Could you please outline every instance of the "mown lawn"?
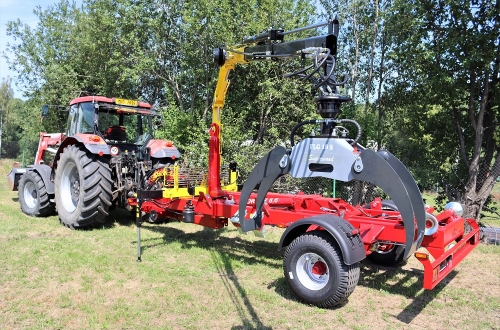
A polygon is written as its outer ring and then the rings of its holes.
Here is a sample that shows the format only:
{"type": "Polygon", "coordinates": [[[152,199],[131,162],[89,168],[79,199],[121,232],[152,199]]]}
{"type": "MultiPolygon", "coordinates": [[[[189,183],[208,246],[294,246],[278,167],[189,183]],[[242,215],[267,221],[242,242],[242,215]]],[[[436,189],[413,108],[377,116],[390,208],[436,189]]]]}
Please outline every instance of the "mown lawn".
{"type": "Polygon", "coordinates": [[[105,228],[87,231],[72,231],[60,225],[57,217],[39,218],[28,217],[21,212],[17,200],[17,193],[9,191],[5,178],[10,163],[3,161],[0,168],[0,244],[2,249],[0,287],[0,329],[309,329],[498,329],[500,325],[500,247],[480,244],[446,280],[431,291],[421,289],[422,267],[414,257],[401,269],[391,269],[363,262],[360,283],[345,306],[333,309],[320,309],[297,301],[286,284],[282,272],[282,255],[276,249],[282,229],[269,228],[266,240],[250,235],[242,236],[232,227],[218,231],[181,223],[168,223],[160,225],[144,225],[142,233],[143,261],[137,262],[137,243],[136,228],[128,212],[113,211],[105,228]]]}

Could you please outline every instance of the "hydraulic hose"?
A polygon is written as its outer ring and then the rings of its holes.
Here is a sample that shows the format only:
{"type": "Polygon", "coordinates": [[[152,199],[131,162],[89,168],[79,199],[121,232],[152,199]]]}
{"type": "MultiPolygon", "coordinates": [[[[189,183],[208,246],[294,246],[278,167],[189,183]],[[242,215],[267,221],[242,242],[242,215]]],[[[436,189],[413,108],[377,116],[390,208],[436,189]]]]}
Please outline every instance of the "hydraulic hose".
{"type": "Polygon", "coordinates": [[[311,124],[324,122],[324,120],[309,120],[301,122],[300,122],[293,127],[291,133],[290,138],[290,142],[292,147],[295,145],[294,140],[294,136],[297,129],[302,126],[307,124],[311,124]]]}
{"type": "Polygon", "coordinates": [[[359,123],[354,120],[350,119],[340,119],[339,122],[341,123],[346,122],[344,123],[349,123],[354,124],[357,128],[357,132],[358,132],[356,137],[351,143],[351,145],[355,145],[360,139],[362,135],[362,129],[359,123]]]}
{"type": "MultiPolygon", "coordinates": [[[[294,138],[296,130],[302,126],[308,124],[323,123],[327,121],[328,120],[322,119],[324,120],[309,120],[301,122],[300,122],[293,127],[291,132],[290,139],[291,146],[294,147],[295,143],[294,142],[294,138]]],[[[341,123],[349,123],[354,124],[357,128],[357,135],[353,141],[352,140],[351,145],[355,145],[360,139],[362,135],[362,129],[359,123],[354,120],[350,119],[339,119],[334,122],[341,123]]]]}

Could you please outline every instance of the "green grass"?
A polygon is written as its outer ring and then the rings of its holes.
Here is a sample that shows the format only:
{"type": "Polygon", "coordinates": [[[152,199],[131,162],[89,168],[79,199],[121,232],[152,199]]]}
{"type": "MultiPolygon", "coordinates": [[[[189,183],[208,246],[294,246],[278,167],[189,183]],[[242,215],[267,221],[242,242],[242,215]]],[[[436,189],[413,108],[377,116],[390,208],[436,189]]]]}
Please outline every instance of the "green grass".
{"type": "Polygon", "coordinates": [[[282,230],[275,228],[267,230],[268,237],[264,240],[251,235],[240,236],[233,226],[218,231],[181,223],[170,223],[159,225],[144,225],[142,232],[143,262],[137,262],[137,241],[136,228],[128,212],[116,211],[112,213],[105,228],[91,231],[72,231],[60,225],[57,217],[39,218],[28,217],[21,212],[17,200],[17,193],[9,191],[5,178],[10,166],[7,161],[0,164],[0,214],[0,242],[2,249],[0,288],[0,329],[288,329],[421,329],[495,329],[500,323],[500,248],[480,244],[449,277],[432,291],[422,290],[422,267],[413,257],[402,269],[390,269],[363,262],[360,282],[346,305],[335,309],[320,309],[297,301],[283,277],[281,253],[276,250],[282,230]]]}

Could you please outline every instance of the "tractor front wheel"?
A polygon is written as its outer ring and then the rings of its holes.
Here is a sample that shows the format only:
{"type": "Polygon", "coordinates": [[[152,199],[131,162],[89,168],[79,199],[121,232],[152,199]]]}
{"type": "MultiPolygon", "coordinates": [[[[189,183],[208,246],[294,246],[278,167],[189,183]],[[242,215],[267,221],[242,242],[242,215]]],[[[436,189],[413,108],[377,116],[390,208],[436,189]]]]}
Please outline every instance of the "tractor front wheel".
{"type": "Polygon", "coordinates": [[[111,173],[107,158],[98,156],[89,152],[83,146],[69,145],[62,153],[58,163],[55,178],[55,198],[59,217],[62,224],[72,229],[79,228],[96,227],[104,224],[112,198],[112,184],[111,173]]]}
{"type": "Polygon", "coordinates": [[[304,234],[296,238],[288,247],[284,256],[284,275],[291,289],[301,300],[319,307],[330,307],[339,305],[346,301],[357,285],[359,278],[359,264],[346,265],[343,261],[342,255],[340,249],[332,237],[323,231],[312,231],[304,234]]]}
{"type": "Polygon", "coordinates": [[[24,173],[19,181],[18,192],[18,196],[22,211],[28,215],[38,217],[51,215],[54,211],[54,206],[51,202],[42,178],[37,172],[31,170],[24,173]]]}

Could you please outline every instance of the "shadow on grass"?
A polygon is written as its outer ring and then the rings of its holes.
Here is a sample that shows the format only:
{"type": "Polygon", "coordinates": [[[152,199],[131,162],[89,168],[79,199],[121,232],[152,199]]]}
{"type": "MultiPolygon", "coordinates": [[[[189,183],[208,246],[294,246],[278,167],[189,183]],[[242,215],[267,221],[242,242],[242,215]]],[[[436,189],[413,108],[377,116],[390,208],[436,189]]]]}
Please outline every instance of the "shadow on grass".
{"type": "Polygon", "coordinates": [[[162,238],[159,243],[157,238],[151,239],[141,240],[142,250],[143,252],[155,247],[169,244],[173,242],[180,243],[183,249],[199,248],[217,251],[218,253],[226,255],[230,259],[236,259],[248,264],[265,264],[271,267],[277,267],[282,258],[280,253],[277,249],[277,244],[266,240],[250,241],[246,240],[238,236],[234,237],[227,237],[223,235],[224,229],[218,230],[204,227],[202,231],[191,233],[187,233],[179,229],[166,226],[148,225],[142,225],[142,229],[162,234],[162,238]]]}
{"type": "Polygon", "coordinates": [[[427,305],[435,299],[435,298],[458,273],[454,270],[432,290],[425,290],[422,288],[423,280],[423,270],[413,268],[409,270],[381,266],[373,264],[366,260],[360,263],[361,275],[358,285],[364,286],[378,291],[385,292],[396,295],[401,295],[412,300],[395,318],[404,323],[409,324],[425,309],[427,305]],[[392,279],[399,278],[395,284],[392,279]]]}
{"type": "Polygon", "coordinates": [[[239,237],[227,237],[223,236],[224,230],[216,230],[204,227],[202,231],[191,233],[187,233],[179,229],[163,226],[152,225],[146,224],[142,229],[162,234],[162,241],[159,243],[151,243],[159,239],[151,239],[141,240],[143,249],[143,252],[155,247],[168,244],[172,242],[180,243],[183,249],[200,248],[209,250],[211,259],[230,298],[233,306],[237,312],[242,322],[242,326],[235,326],[231,329],[272,329],[263,324],[255,309],[248,298],[246,290],[240,283],[240,281],[233,268],[232,263],[235,259],[249,265],[257,263],[266,265],[270,267],[277,267],[281,256],[277,250],[277,244],[264,241],[247,241],[239,237]]]}
{"type": "Polygon", "coordinates": [[[125,209],[116,207],[112,210],[110,210],[109,214],[106,218],[106,219],[105,223],[102,228],[107,229],[114,228],[117,224],[122,226],[126,226],[135,225],[136,220],[135,219],[131,212],[125,209]]]}
{"type": "MultiPolygon", "coordinates": [[[[254,264],[258,263],[273,267],[281,267],[282,257],[281,253],[277,251],[277,244],[266,240],[250,241],[240,237],[227,237],[223,234],[225,230],[216,230],[208,228],[192,233],[187,233],[182,230],[163,225],[149,224],[144,224],[141,229],[162,234],[161,241],[157,238],[141,240],[142,244],[142,252],[155,247],[169,244],[173,242],[180,243],[182,248],[189,249],[196,247],[209,250],[213,261],[221,277],[222,282],[238,312],[242,321],[242,326],[232,327],[236,329],[267,329],[260,320],[231,266],[231,260],[239,260],[247,264],[254,264]]],[[[366,260],[360,263],[361,276],[358,285],[395,295],[401,295],[412,300],[398,315],[393,315],[397,320],[409,325],[435,298],[458,273],[454,270],[439,284],[431,291],[422,289],[423,277],[423,270],[413,268],[410,270],[380,266],[366,260]]],[[[118,224],[126,226],[135,225],[135,219],[128,210],[116,209],[110,215],[105,227],[111,228],[118,224]]],[[[280,277],[269,284],[268,288],[274,288],[275,292],[287,300],[299,301],[290,288],[284,277],[280,277]]],[[[340,305],[328,309],[339,309],[347,304],[348,300],[340,305]]],[[[137,240],[132,242],[137,245],[137,240]]]]}
{"type": "MultiPolygon", "coordinates": [[[[268,285],[268,289],[274,288],[275,292],[285,299],[314,307],[314,305],[308,303],[300,300],[293,292],[287,282],[285,277],[280,277],[272,282],[268,285]]],[[[323,308],[321,309],[334,310],[340,309],[349,303],[349,298],[344,301],[338,305],[331,307],[323,308]]]]}
{"type": "Polygon", "coordinates": [[[247,296],[247,293],[240,283],[238,278],[235,274],[231,262],[232,259],[228,253],[221,253],[213,247],[210,252],[212,260],[220,276],[222,282],[232,302],[233,307],[235,308],[242,322],[242,326],[234,326],[230,329],[273,329],[268,327],[263,324],[247,296]]]}

